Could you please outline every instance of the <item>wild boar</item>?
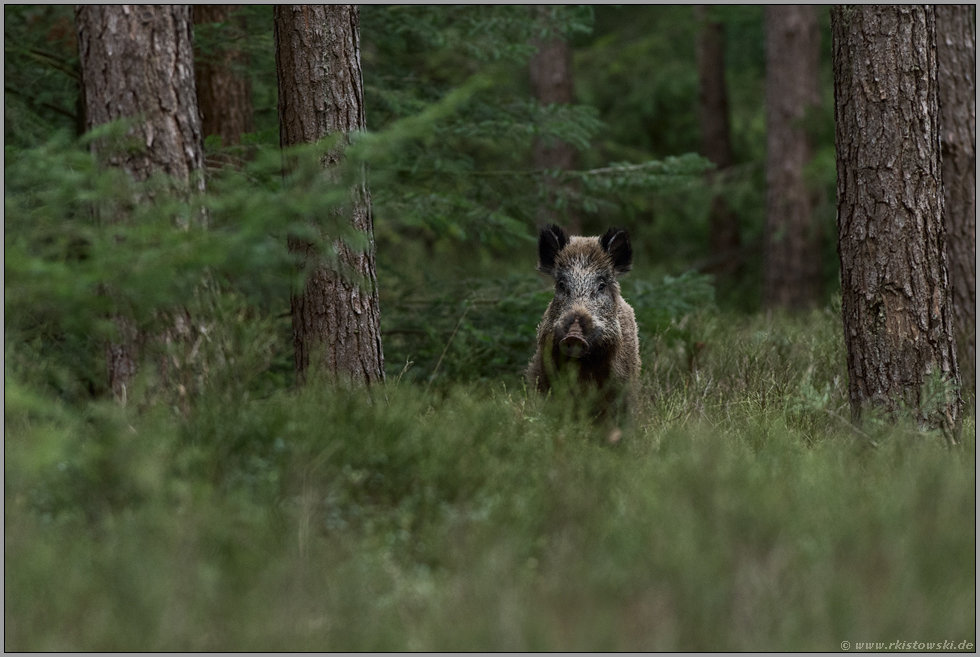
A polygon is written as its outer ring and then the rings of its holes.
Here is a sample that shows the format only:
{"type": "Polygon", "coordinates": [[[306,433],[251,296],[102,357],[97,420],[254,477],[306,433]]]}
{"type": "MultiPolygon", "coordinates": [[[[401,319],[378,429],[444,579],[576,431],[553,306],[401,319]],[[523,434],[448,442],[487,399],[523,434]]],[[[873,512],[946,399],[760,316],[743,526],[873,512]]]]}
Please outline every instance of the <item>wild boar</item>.
{"type": "Polygon", "coordinates": [[[618,278],[632,269],[632,248],[627,230],[611,228],[601,237],[568,236],[560,226],[550,224],[540,232],[538,244],[538,270],[555,280],[555,293],[537,329],[537,349],[528,366],[526,376],[529,385],[542,392],[549,391],[559,376],[569,375],[585,397],[598,393],[599,415],[632,403],[637,388],[641,364],[634,309],[621,297],[618,278]]]}

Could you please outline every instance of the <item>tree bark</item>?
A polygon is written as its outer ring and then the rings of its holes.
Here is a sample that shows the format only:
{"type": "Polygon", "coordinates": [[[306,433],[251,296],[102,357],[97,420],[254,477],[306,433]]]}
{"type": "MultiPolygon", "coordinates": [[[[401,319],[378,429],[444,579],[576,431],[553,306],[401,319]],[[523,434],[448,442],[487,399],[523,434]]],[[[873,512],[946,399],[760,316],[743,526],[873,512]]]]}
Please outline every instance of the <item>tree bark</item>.
{"type": "Polygon", "coordinates": [[[203,167],[203,154],[201,125],[197,107],[189,7],[185,5],[80,5],[76,11],[79,51],[85,95],[87,128],[126,118],[141,117],[129,132],[146,148],[139,152],[101,152],[109,165],[121,167],[137,181],[147,180],[153,173],[163,173],[200,191],[204,190],[204,179],[198,174],[203,167]]]}
{"type": "Polygon", "coordinates": [[[929,6],[834,6],[832,16],[836,130],[838,221],[844,335],[848,353],[849,393],[853,417],[858,420],[865,408],[874,407],[891,416],[905,408],[915,411],[920,422],[957,436],[960,425],[959,375],[955,350],[946,259],[937,75],[935,10],[929,6]]]}
{"type": "MultiPolygon", "coordinates": [[[[353,5],[276,5],[274,15],[276,58],[279,82],[280,139],[282,147],[317,142],[327,135],[366,130],[360,57],[359,8],[353,5]]],[[[302,295],[294,295],[291,302],[296,370],[302,380],[309,367],[332,376],[369,384],[385,380],[371,205],[365,180],[351,190],[348,212],[353,228],[368,235],[369,248],[357,253],[339,241],[335,242],[340,262],[369,285],[368,290],[324,264],[314,245],[291,238],[289,247],[305,259],[309,273],[302,295]]],[[[323,164],[328,173],[340,163],[347,139],[325,157],[323,164]]]]}
{"type": "Polygon", "coordinates": [[[937,56],[939,65],[940,131],[945,199],[948,260],[954,320],[961,377],[964,389],[975,394],[976,386],[976,61],[976,26],[973,5],[936,5],[937,56]]]}
{"type": "Polygon", "coordinates": [[[766,229],[764,256],[764,303],[766,307],[805,308],[814,304],[820,295],[820,236],[812,214],[812,196],[804,179],[804,169],[812,156],[812,146],[802,123],[808,109],[819,104],[819,27],[815,5],[769,5],[765,7],[766,57],[767,178],[766,229]]]}
{"type": "Polygon", "coordinates": [[[244,16],[241,12],[243,5],[197,5],[193,7],[194,25],[221,23],[227,24],[227,42],[220,45],[213,53],[199,53],[195,60],[198,101],[201,112],[204,137],[218,135],[224,147],[240,144],[242,134],[254,132],[254,122],[251,80],[247,74],[249,59],[247,52],[241,49],[240,44],[247,36],[244,16]]]}
{"type": "MultiPolygon", "coordinates": [[[[186,195],[195,190],[203,192],[203,142],[197,105],[193,63],[191,20],[189,6],[111,5],[83,5],[76,8],[76,23],[87,129],[121,119],[135,120],[128,133],[142,148],[138,150],[109,148],[106,144],[93,143],[93,150],[104,164],[122,168],[136,181],[144,181],[156,173],[167,174],[174,185],[173,194],[186,195]]],[[[128,387],[136,371],[141,338],[131,319],[117,315],[111,319],[118,329],[118,341],[107,344],[106,354],[109,384],[116,398],[125,403],[128,387]]]]}
{"type": "MultiPolygon", "coordinates": [[[[696,18],[701,25],[697,43],[697,61],[699,76],[699,96],[698,115],[702,136],[702,155],[716,165],[716,170],[707,178],[712,187],[733,163],[729,123],[729,108],[725,78],[724,55],[725,44],[723,26],[720,22],[711,20],[708,16],[708,5],[696,5],[694,9],[696,18]]],[[[730,276],[737,271],[741,263],[740,248],[740,230],[737,216],[733,213],[722,195],[714,193],[711,202],[709,246],[713,264],[708,270],[723,276],[730,276]]]]}
{"type": "MultiPolygon", "coordinates": [[[[538,49],[529,62],[530,80],[533,94],[538,103],[545,106],[557,103],[570,104],[575,102],[571,55],[571,51],[565,41],[557,37],[544,41],[537,39],[531,43],[538,49]]],[[[561,141],[549,144],[540,138],[535,138],[533,148],[534,168],[541,170],[575,170],[578,166],[578,153],[574,146],[561,141]]],[[[542,225],[554,223],[565,223],[573,234],[581,234],[581,223],[577,212],[573,208],[565,207],[563,222],[559,222],[559,210],[555,207],[559,188],[558,180],[549,177],[545,183],[549,191],[547,205],[539,213],[539,221],[542,225]]]]}

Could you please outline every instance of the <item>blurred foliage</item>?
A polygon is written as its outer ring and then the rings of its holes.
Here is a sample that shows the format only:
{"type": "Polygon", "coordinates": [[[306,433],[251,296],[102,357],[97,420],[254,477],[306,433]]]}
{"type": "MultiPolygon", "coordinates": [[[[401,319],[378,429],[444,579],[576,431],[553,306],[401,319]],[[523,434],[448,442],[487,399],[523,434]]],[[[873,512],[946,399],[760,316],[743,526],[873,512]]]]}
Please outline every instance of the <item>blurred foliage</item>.
{"type": "MultiPolygon", "coordinates": [[[[431,244],[446,239],[459,248],[483,248],[498,257],[526,239],[548,194],[548,179],[561,174],[532,170],[531,147],[534,139],[561,140],[587,152],[603,124],[589,104],[541,106],[532,100],[527,79],[527,62],[533,51],[530,39],[556,36],[568,39],[590,32],[593,10],[589,7],[543,7],[523,6],[385,7],[372,5],[362,7],[363,59],[368,128],[379,131],[401,123],[415,129],[412,137],[387,150],[383,167],[371,166],[377,236],[383,250],[386,242],[408,235],[431,244]],[[420,118],[432,118],[424,131],[417,130],[420,118]]],[[[683,162],[640,160],[650,165],[642,169],[607,163],[599,170],[568,174],[585,182],[578,192],[562,195],[555,208],[563,217],[570,209],[595,215],[600,206],[617,208],[627,186],[648,191],[682,176],[684,185],[705,169],[705,163],[694,156],[683,162]]]]}
{"type": "Polygon", "coordinates": [[[506,385],[455,386],[436,396],[404,383],[352,393],[314,382],[297,391],[276,391],[263,400],[206,395],[186,420],[159,408],[138,414],[106,401],[76,412],[36,388],[21,344],[5,349],[5,648],[12,650],[818,650],[839,645],[842,637],[889,640],[899,627],[910,639],[975,641],[975,424],[969,416],[963,446],[950,450],[941,436],[904,423],[869,422],[857,431],[847,422],[847,388],[839,371],[844,349],[834,312],[767,319],[708,310],[685,316],[690,344],[657,338],[644,343],[643,403],[633,430],[613,449],[597,427],[575,421],[561,400],[543,401],[506,385]]]}
{"type": "Polygon", "coordinates": [[[84,119],[80,95],[80,77],[73,11],[71,5],[14,5],[4,4],[4,99],[5,147],[35,145],[47,139],[54,130],[66,130],[78,137],[84,130],[84,119]]]}
{"type": "MultiPolygon", "coordinates": [[[[632,167],[634,172],[697,152],[700,139],[696,118],[697,70],[693,51],[698,28],[691,8],[682,6],[367,6],[362,7],[362,52],[368,130],[399,136],[376,149],[370,170],[377,238],[381,255],[397,259],[405,240],[424,243],[427,253],[454,251],[463,263],[493,259],[512,269],[507,254],[526,251],[552,172],[537,172],[531,165],[530,148],[535,137],[564,140],[581,149],[583,172],[564,176],[585,184],[565,187],[555,200],[559,216],[574,210],[587,232],[600,232],[612,224],[628,225],[633,231],[639,257],[657,277],[703,267],[708,256],[708,196],[695,166],[685,165],[683,183],[662,175],[641,184],[608,186],[624,176],[587,173],[632,167]],[[532,101],[526,70],[532,39],[553,35],[568,39],[573,49],[577,105],[540,107],[532,101]]],[[[721,291],[718,301],[723,307],[758,309],[761,284],[761,239],[764,211],[764,60],[762,8],[754,6],[713,6],[711,16],[725,25],[726,61],[735,164],[718,183],[741,221],[748,265],[735,285],[721,291]]],[[[55,129],[79,129],[78,67],[70,7],[6,5],[5,10],[5,132],[7,145],[38,145],[55,129]]],[[[196,26],[195,49],[204,60],[229,45],[246,52],[257,130],[244,143],[277,146],[276,82],[271,6],[249,5],[242,8],[246,38],[228,23],[196,26]]],[[[827,299],[838,288],[833,199],[834,178],[829,13],[821,9],[823,106],[811,116],[816,155],[809,171],[824,235],[823,257],[827,299]]]]}

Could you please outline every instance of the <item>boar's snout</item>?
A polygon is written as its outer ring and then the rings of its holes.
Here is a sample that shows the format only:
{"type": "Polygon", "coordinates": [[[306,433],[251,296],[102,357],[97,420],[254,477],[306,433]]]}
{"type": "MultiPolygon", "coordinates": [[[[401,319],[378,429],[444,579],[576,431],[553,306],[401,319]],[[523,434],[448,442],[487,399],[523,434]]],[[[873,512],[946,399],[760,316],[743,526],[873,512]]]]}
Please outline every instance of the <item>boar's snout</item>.
{"type": "Polygon", "coordinates": [[[568,357],[579,358],[587,354],[590,348],[590,346],[584,335],[579,320],[575,319],[564,338],[559,342],[559,346],[561,353],[568,357]]]}

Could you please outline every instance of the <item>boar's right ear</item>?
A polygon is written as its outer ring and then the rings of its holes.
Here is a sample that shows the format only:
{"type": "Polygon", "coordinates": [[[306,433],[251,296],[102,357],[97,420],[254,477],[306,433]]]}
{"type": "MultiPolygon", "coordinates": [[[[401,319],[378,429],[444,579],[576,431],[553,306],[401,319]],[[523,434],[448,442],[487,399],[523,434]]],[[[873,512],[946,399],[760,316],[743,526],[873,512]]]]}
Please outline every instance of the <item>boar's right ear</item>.
{"type": "Polygon", "coordinates": [[[625,229],[615,228],[610,228],[600,239],[600,246],[608,253],[612,260],[616,275],[622,275],[628,273],[632,268],[632,249],[628,233],[625,229]]]}
{"type": "Polygon", "coordinates": [[[554,224],[552,224],[541,230],[538,243],[538,256],[539,260],[537,268],[542,273],[553,275],[555,261],[558,254],[569,242],[569,238],[562,228],[554,224]]]}

